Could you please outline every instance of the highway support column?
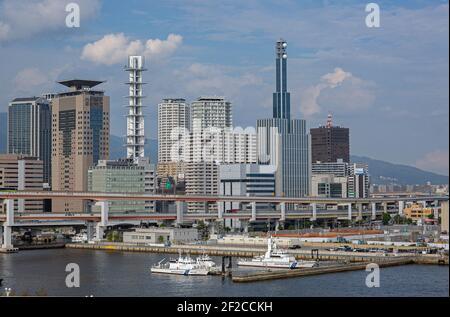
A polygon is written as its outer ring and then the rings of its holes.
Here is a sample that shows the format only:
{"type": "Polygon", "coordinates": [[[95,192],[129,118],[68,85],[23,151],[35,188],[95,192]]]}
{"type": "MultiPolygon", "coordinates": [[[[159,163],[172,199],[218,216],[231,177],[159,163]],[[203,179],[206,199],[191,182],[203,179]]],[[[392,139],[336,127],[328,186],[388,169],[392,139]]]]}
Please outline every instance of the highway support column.
{"type": "Polygon", "coordinates": [[[184,221],[184,214],[186,203],[183,201],[176,201],[176,223],[177,225],[181,225],[184,221]]]}
{"type": "Polygon", "coordinates": [[[311,204],[312,208],[312,216],[310,220],[312,221],[316,221],[317,219],[317,202],[316,204],[315,202],[311,204]]]}
{"type": "Polygon", "coordinates": [[[404,203],[404,201],[398,201],[398,207],[399,205],[398,213],[399,215],[403,215],[404,203]]]}
{"type": "Polygon", "coordinates": [[[251,202],[251,208],[252,212],[251,213],[251,217],[250,221],[256,221],[256,202],[251,202]]]}
{"type": "Polygon", "coordinates": [[[349,221],[353,220],[352,219],[352,203],[349,203],[347,207],[348,209],[348,216],[347,216],[349,221]]]}
{"type": "Polygon", "coordinates": [[[281,213],[280,217],[280,221],[285,221],[286,217],[286,204],[285,202],[281,202],[280,205],[280,209],[281,213]]]}
{"type": "Polygon", "coordinates": [[[6,220],[4,224],[3,225],[3,237],[2,248],[7,249],[11,249],[12,247],[13,249],[11,233],[12,235],[12,227],[14,224],[14,200],[12,199],[6,199],[5,203],[6,207],[6,220]]]}
{"type": "Polygon", "coordinates": [[[96,229],[96,236],[97,240],[102,240],[104,235],[105,230],[108,225],[109,219],[109,202],[107,201],[100,201],[96,204],[100,205],[101,211],[101,219],[99,223],[97,224],[96,229]]]}
{"type": "Polygon", "coordinates": [[[371,213],[372,211],[371,218],[372,220],[376,220],[376,203],[374,202],[372,202],[371,207],[371,213]]]}

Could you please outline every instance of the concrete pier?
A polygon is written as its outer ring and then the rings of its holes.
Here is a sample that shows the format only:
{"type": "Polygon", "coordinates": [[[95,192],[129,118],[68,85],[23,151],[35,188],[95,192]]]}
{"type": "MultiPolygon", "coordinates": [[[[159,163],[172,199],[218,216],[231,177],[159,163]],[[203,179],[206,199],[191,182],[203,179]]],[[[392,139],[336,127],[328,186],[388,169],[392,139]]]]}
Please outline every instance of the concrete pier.
{"type": "MultiPolygon", "coordinates": [[[[298,277],[334,273],[361,270],[365,270],[367,265],[373,262],[366,262],[364,263],[340,264],[331,266],[312,268],[302,268],[291,270],[282,270],[258,272],[242,275],[233,275],[232,280],[233,282],[242,283],[254,282],[278,279],[298,277]]],[[[376,262],[380,268],[385,267],[413,264],[414,260],[411,258],[401,258],[403,259],[380,261],[376,262]]]]}

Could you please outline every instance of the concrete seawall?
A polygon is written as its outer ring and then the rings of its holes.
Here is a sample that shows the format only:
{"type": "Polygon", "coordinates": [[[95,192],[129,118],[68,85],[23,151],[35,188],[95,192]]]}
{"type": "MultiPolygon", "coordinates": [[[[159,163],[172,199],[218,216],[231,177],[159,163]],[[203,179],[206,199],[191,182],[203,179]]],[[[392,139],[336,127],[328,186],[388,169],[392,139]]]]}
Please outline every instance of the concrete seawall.
{"type": "MultiPolygon", "coordinates": [[[[266,248],[262,248],[211,246],[185,245],[180,245],[168,247],[144,246],[129,245],[120,243],[106,243],[102,242],[93,244],[72,243],[66,244],[67,248],[99,250],[138,252],[159,253],[178,254],[180,251],[194,255],[200,255],[206,252],[212,256],[251,257],[264,254],[266,248]]],[[[353,252],[355,253],[343,252],[336,252],[320,250],[318,257],[313,256],[320,261],[340,261],[349,263],[374,262],[389,260],[399,260],[407,258],[413,259],[414,263],[421,264],[432,264],[449,265],[449,260],[448,256],[444,257],[435,255],[411,255],[387,256],[380,254],[353,252]]],[[[302,250],[289,250],[297,259],[312,260],[312,255],[310,251],[302,250]]]]}

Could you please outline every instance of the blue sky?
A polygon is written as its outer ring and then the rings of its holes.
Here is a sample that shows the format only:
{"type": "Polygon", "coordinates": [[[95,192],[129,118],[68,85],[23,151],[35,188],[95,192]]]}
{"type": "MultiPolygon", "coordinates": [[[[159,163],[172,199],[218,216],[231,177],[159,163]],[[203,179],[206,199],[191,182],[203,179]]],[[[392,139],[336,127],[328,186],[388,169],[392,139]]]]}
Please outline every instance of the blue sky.
{"type": "Polygon", "coordinates": [[[271,116],[271,96],[274,89],[274,42],[281,37],[288,41],[289,69],[288,83],[292,101],[292,111],[295,117],[307,119],[309,127],[324,124],[328,111],[333,113],[335,124],[351,128],[351,153],[411,165],[448,175],[449,131],[449,47],[448,36],[449,14],[448,1],[377,1],[381,10],[381,28],[367,28],[365,6],[368,1],[268,0],[225,1],[203,0],[178,1],[60,0],[2,0],[0,7],[0,111],[6,111],[8,102],[15,97],[63,90],[55,81],[72,77],[107,80],[101,87],[111,98],[112,134],[125,134],[124,102],[126,74],[122,69],[128,53],[145,54],[147,59],[146,114],[147,136],[156,138],[156,105],[163,97],[183,97],[190,101],[202,95],[216,94],[225,96],[233,103],[235,126],[254,126],[257,119],[271,116]],[[65,3],[78,2],[81,12],[81,28],[66,28],[65,23],[65,3]]]}

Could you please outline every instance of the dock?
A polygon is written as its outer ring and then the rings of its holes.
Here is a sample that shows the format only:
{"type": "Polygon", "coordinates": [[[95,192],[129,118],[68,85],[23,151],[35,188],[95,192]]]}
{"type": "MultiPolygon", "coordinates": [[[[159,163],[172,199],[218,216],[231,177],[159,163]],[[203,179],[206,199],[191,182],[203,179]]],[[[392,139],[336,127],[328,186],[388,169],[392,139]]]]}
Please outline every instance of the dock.
{"type": "MultiPolygon", "coordinates": [[[[317,275],[335,273],[352,271],[365,270],[367,265],[372,262],[366,262],[364,263],[360,263],[340,264],[322,267],[310,268],[303,268],[288,270],[279,270],[273,271],[255,272],[246,274],[232,275],[232,281],[238,283],[245,283],[263,281],[288,278],[300,277],[317,275]]],[[[413,258],[401,258],[403,259],[386,260],[375,262],[380,268],[412,264],[416,263],[413,258]]]]}

